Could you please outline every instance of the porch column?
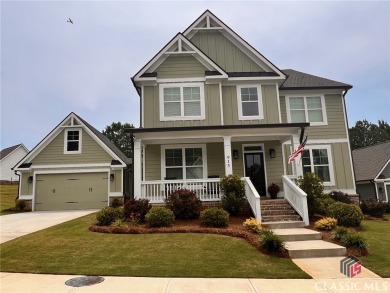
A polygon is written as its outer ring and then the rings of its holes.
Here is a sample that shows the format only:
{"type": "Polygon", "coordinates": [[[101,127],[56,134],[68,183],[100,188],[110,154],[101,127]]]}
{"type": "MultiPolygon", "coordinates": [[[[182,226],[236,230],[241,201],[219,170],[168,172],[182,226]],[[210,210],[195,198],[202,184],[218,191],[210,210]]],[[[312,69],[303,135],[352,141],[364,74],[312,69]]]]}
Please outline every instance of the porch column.
{"type": "MultiPolygon", "coordinates": [[[[302,156],[301,154],[293,161],[292,166],[293,174],[297,176],[303,176],[303,167],[301,157],[302,156]]],[[[299,140],[299,136],[298,134],[294,134],[291,136],[291,140],[292,152],[293,152],[298,148],[300,144],[299,140]]]]}
{"type": "Polygon", "coordinates": [[[142,160],[141,156],[142,152],[141,144],[141,140],[137,139],[134,139],[133,162],[133,169],[134,183],[133,181],[134,187],[134,198],[141,198],[142,196],[141,191],[142,171],[142,160]]]}
{"type": "Polygon", "coordinates": [[[233,173],[232,168],[232,160],[231,141],[231,137],[229,136],[225,136],[227,137],[223,137],[224,141],[224,149],[225,167],[225,175],[229,175],[233,173]]]}

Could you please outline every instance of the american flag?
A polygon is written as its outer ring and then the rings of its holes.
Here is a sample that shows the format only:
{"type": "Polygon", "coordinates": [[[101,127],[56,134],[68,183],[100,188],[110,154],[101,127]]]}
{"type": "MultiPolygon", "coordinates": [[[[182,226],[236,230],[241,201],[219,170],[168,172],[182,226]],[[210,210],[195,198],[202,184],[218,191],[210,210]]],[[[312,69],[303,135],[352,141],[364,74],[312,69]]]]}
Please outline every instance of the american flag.
{"type": "Polygon", "coordinates": [[[304,147],[306,143],[307,139],[307,137],[306,137],[294,152],[293,151],[289,157],[288,163],[290,164],[296,157],[304,151],[304,147]]]}

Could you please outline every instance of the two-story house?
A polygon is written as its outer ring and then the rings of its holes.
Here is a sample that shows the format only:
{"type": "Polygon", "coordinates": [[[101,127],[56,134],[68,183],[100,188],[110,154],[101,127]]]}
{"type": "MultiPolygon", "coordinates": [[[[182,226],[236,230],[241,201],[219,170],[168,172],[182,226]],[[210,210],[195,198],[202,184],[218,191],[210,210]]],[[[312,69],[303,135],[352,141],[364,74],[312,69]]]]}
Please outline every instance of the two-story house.
{"type": "Polygon", "coordinates": [[[274,182],[281,187],[280,197],[288,196],[296,190],[290,178],[308,172],[314,172],[321,177],[327,189],[355,194],[355,189],[344,98],[351,85],[292,70],[281,70],[255,49],[212,13],[207,10],[183,32],[176,35],[131,79],[140,97],[141,128],[128,130],[134,135],[134,197],[149,198],[152,203],[162,203],[169,192],[179,187],[184,187],[194,190],[203,201],[218,201],[220,197],[218,186],[219,177],[234,173],[245,178],[248,199],[256,214],[258,196],[267,196],[267,186],[274,182]],[[307,135],[307,142],[302,156],[289,165],[288,157],[299,145],[302,137],[307,135]]]}

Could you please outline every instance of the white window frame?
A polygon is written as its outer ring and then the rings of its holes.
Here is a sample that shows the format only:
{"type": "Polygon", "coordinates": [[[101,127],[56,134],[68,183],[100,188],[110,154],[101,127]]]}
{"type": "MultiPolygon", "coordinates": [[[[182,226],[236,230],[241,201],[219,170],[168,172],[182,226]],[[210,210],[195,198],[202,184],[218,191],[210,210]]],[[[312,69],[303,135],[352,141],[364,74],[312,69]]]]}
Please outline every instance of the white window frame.
{"type": "MultiPolygon", "coordinates": [[[[329,182],[323,182],[324,186],[334,186],[335,184],[334,172],[333,159],[331,148],[331,146],[329,145],[306,145],[304,149],[310,151],[310,155],[311,165],[310,163],[311,168],[311,172],[314,173],[314,169],[312,151],[314,149],[325,149],[327,150],[328,158],[329,174],[330,180],[329,182]]],[[[304,166],[304,165],[302,160],[302,170],[304,166]]]]}
{"type": "Polygon", "coordinates": [[[65,129],[64,134],[64,154],[81,154],[82,150],[82,129],[80,128],[67,128],[69,129],[65,129]],[[68,132],[70,131],[78,131],[79,133],[79,138],[78,143],[79,141],[79,147],[77,151],[69,151],[67,150],[68,136],[68,132]]]}
{"type": "Polygon", "coordinates": [[[159,92],[160,114],[160,121],[167,121],[190,120],[205,120],[205,102],[204,83],[198,82],[192,82],[188,83],[167,83],[159,84],[159,92]],[[184,116],[184,107],[183,88],[186,87],[200,87],[200,116],[184,116]],[[177,116],[165,117],[164,114],[164,88],[170,88],[172,87],[176,87],[180,88],[180,93],[181,115],[177,116]]]}
{"type": "Polygon", "coordinates": [[[290,95],[286,96],[286,102],[287,118],[287,122],[292,124],[291,119],[290,98],[294,98],[301,97],[305,100],[304,101],[305,121],[302,122],[309,122],[311,127],[312,126],[328,125],[326,107],[324,94],[313,94],[307,95],[309,94],[304,94],[302,95],[290,95]],[[311,122],[308,120],[308,118],[307,97],[320,97],[321,101],[322,111],[323,122],[311,122]]]}
{"type": "Polygon", "coordinates": [[[186,168],[185,161],[185,149],[188,148],[202,148],[203,173],[203,178],[200,179],[208,178],[207,177],[207,159],[206,144],[175,144],[173,145],[162,145],[161,148],[161,181],[162,179],[163,181],[166,176],[165,154],[165,149],[182,149],[182,163],[181,167],[183,168],[183,179],[177,179],[180,180],[200,180],[198,179],[186,179],[186,175],[185,168],[186,168]]]}
{"type": "Polygon", "coordinates": [[[236,86],[237,90],[237,98],[238,112],[238,116],[239,120],[251,120],[264,119],[263,108],[262,89],[261,85],[257,85],[250,84],[246,85],[238,85],[236,86]],[[260,113],[256,116],[244,116],[242,110],[242,104],[241,89],[243,88],[257,88],[258,104],[258,113],[260,113]]]}

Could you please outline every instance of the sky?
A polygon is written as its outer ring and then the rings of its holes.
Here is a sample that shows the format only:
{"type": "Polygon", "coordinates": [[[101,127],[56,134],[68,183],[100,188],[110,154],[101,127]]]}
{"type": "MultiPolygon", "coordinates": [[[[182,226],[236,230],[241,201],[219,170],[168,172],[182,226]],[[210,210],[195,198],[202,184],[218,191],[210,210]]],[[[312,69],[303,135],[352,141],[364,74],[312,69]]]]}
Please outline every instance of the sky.
{"type": "Polygon", "coordinates": [[[76,113],[96,128],[102,130],[113,122],[128,122],[139,128],[139,98],[130,79],[169,41],[179,32],[183,31],[208,8],[212,12],[280,69],[292,69],[354,85],[346,97],[347,114],[350,128],[356,121],[366,119],[375,124],[381,119],[390,123],[390,1],[362,1],[205,1],[75,1],[69,2],[49,1],[1,1],[1,139],[0,143],[1,149],[20,143],[31,149],[71,112],[76,113]],[[66,22],[69,16],[75,24],[66,22]]]}

